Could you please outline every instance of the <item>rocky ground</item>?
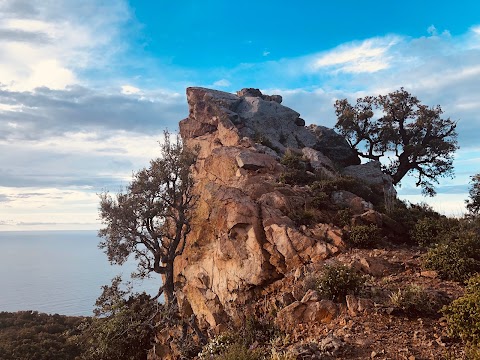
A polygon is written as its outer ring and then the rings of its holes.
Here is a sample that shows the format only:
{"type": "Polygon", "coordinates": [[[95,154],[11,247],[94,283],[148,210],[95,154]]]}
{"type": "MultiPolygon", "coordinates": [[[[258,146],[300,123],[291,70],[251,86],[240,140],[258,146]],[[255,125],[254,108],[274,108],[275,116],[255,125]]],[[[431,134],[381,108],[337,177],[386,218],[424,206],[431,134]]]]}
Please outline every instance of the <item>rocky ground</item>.
{"type": "MultiPolygon", "coordinates": [[[[438,279],[434,271],[422,271],[421,264],[422,250],[404,246],[400,247],[368,250],[362,249],[350,249],[329,262],[350,265],[365,275],[367,282],[359,296],[347,296],[347,303],[336,303],[337,315],[325,324],[320,321],[309,321],[308,317],[297,316],[296,321],[283,327],[287,335],[275,345],[280,353],[293,354],[300,359],[417,359],[462,359],[462,346],[460,342],[447,336],[446,322],[437,311],[442,304],[448,303],[462,294],[462,287],[457,283],[438,279]],[[421,305],[418,312],[414,307],[403,312],[390,301],[391,294],[413,285],[421,287],[428,295],[432,311],[428,314],[421,305]]],[[[278,292],[280,298],[291,291],[295,294],[295,288],[305,290],[305,284],[320,273],[321,269],[314,266],[307,266],[302,274],[291,274],[282,280],[283,287],[278,292]]],[[[288,306],[279,312],[288,310],[288,306]]]]}

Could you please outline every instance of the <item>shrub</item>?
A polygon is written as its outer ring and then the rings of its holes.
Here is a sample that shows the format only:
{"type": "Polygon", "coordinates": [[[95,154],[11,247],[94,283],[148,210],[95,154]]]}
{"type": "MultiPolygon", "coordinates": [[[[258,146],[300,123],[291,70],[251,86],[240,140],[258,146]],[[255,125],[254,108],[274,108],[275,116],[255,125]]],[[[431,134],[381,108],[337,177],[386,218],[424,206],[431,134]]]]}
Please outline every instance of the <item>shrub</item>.
{"type": "Polygon", "coordinates": [[[363,286],[365,281],[363,277],[355,272],[354,270],[344,265],[334,265],[332,266],[326,266],[323,273],[318,279],[317,290],[322,297],[336,301],[344,301],[346,294],[357,294],[363,286]]]}
{"type": "Polygon", "coordinates": [[[301,155],[296,154],[288,149],[282,158],[280,162],[286,167],[285,171],[280,176],[279,180],[283,183],[293,185],[305,185],[315,180],[315,176],[313,173],[307,172],[307,164],[303,159],[301,155]]]}
{"type": "Polygon", "coordinates": [[[372,247],[380,242],[381,238],[381,233],[379,228],[373,224],[367,225],[358,225],[354,226],[347,232],[346,237],[347,242],[356,247],[363,248],[368,248],[372,247]]]}
{"type": "Polygon", "coordinates": [[[391,294],[389,299],[391,306],[398,310],[407,314],[433,314],[437,312],[440,306],[434,297],[427,292],[421,286],[415,285],[407,285],[406,287],[391,294]]]}
{"type": "Polygon", "coordinates": [[[337,211],[333,220],[334,224],[339,226],[342,227],[350,225],[352,217],[353,217],[353,212],[348,208],[344,209],[342,209],[337,211]]]}
{"type": "Polygon", "coordinates": [[[458,234],[457,239],[445,241],[436,245],[428,251],[424,261],[424,267],[432,270],[436,270],[442,279],[452,280],[461,282],[466,280],[477,272],[480,272],[480,238],[477,232],[468,231],[458,234]]]}
{"type": "Polygon", "coordinates": [[[410,233],[411,239],[417,244],[421,246],[428,246],[434,243],[438,243],[444,240],[448,241],[450,237],[454,236],[460,231],[459,226],[459,220],[442,216],[443,217],[426,217],[417,221],[410,233]]]}
{"type": "Polygon", "coordinates": [[[442,311],[447,320],[450,335],[457,336],[468,343],[474,345],[480,345],[480,274],[477,275],[469,279],[466,287],[465,294],[461,297],[455,300],[449,305],[442,308],[442,311]]]}
{"type": "Polygon", "coordinates": [[[291,212],[287,215],[298,225],[310,225],[315,222],[317,218],[316,215],[315,211],[311,209],[305,209],[301,208],[291,212]]]}
{"type": "Polygon", "coordinates": [[[235,341],[234,337],[231,334],[225,333],[210,339],[208,343],[203,347],[202,351],[198,354],[198,358],[201,360],[211,359],[214,356],[219,355],[227,351],[228,347],[234,343],[235,341]]]}
{"type": "Polygon", "coordinates": [[[258,349],[254,349],[252,350],[240,343],[235,343],[228,346],[226,350],[222,353],[214,357],[213,359],[218,360],[259,360],[264,359],[262,352],[258,349]]]}
{"type": "Polygon", "coordinates": [[[428,218],[437,219],[441,217],[441,215],[433,210],[428,204],[422,203],[418,204],[414,204],[397,200],[393,209],[389,214],[390,217],[399,223],[403,225],[408,234],[408,238],[404,240],[408,243],[412,243],[414,242],[411,238],[412,232],[417,222],[423,219],[428,218]]]}

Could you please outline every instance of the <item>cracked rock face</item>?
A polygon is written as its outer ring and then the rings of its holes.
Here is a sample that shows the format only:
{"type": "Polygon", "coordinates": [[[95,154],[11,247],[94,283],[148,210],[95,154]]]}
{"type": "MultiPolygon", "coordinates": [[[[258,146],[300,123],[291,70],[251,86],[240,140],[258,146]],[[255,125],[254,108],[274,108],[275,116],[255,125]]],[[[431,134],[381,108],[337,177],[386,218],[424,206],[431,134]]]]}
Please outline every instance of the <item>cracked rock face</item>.
{"type": "Polygon", "coordinates": [[[278,160],[289,147],[308,158],[313,169],[322,169],[332,177],[337,175],[337,166],[358,165],[359,161],[343,139],[329,129],[318,126],[305,127],[299,113],[281,104],[281,96],[263,95],[258,89],[244,89],[235,94],[200,88],[187,88],[189,117],[180,122],[180,132],[186,146],[197,146],[200,150],[194,173],[196,184],[195,190],[200,199],[184,253],[175,260],[175,277],[180,308],[188,317],[193,311],[202,327],[213,329],[230,320],[239,323],[247,312],[249,304],[265,287],[304,264],[321,261],[337,253],[342,249],[341,230],[329,224],[317,224],[307,228],[295,225],[292,214],[304,207],[307,195],[304,189],[281,184],[279,178],[285,168],[278,160]]]}

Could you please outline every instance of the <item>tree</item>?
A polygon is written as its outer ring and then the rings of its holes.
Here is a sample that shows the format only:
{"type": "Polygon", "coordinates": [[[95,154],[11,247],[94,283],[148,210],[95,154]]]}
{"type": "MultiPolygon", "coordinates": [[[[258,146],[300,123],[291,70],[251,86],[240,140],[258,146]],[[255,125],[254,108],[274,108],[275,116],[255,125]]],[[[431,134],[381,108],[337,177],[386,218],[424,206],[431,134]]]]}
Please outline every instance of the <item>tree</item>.
{"type": "Polygon", "coordinates": [[[386,155],[390,158],[383,166],[384,172],[392,176],[394,186],[398,183],[409,173],[413,173],[417,179],[416,185],[421,187],[424,194],[432,196],[436,194],[433,183],[438,183],[438,177],[453,176],[453,154],[458,149],[457,142],[456,123],[449,118],[445,119],[441,118],[443,112],[440,106],[430,107],[423,104],[416,98],[402,88],[386,95],[370,96],[357,99],[357,103],[353,106],[345,99],[336,101],[335,106],[337,121],[335,127],[346,139],[352,148],[359,156],[378,161],[386,155]]]}
{"type": "Polygon", "coordinates": [[[185,148],[177,135],[175,143],[171,141],[169,132],[165,132],[163,141],[161,145],[161,157],[151,161],[149,167],[145,168],[134,174],[132,181],[125,191],[112,196],[107,192],[100,194],[100,217],[105,227],[99,231],[99,235],[102,239],[99,247],[104,250],[112,264],[123,264],[132,254],[138,262],[136,272],[131,275],[142,278],[148,276],[153,272],[163,277],[163,284],[159,289],[157,297],[164,293],[167,303],[173,302],[175,295],[173,267],[175,258],[183,252],[185,245],[186,238],[191,229],[191,220],[197,197],[193,193],[193,180],[190,169],[196,160],[196,152],[185,148]]]}
{"type": "Polygon", "coordinates": [[[480,174],[476,174],[476,175],[471,176],[471,183],[470,181],[471,186],[469,190],[469,195],[470,199],[466,200],[466,206],[471,215],[475,216],[480,214],[480,174]]]}

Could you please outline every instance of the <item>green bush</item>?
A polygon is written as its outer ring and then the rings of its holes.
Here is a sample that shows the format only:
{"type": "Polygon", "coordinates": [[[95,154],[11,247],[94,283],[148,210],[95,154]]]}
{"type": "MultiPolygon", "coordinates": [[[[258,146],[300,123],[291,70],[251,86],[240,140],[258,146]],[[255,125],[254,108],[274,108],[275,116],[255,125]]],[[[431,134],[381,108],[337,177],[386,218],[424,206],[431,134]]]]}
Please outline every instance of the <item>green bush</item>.
{"type": "Polygon", "coordinates": [[[323,273],[321,275],[318,280],[317,286],[317,290],[322,297],[336,301],[344,301],[347,294],[357,294],[362,288],[365,281],[363,277],[355,272],[356,271],[344,265],[335,265],[331,266],[326,266],[323,273]]]}
{"type": "Polygon", "coordinates": [[[425,315],[435,314],[441,308],[437,300],[422,287],[417,285],[407,285],[406,287],[395,292],[390,295],[390,305],[396,309],[406,314],[416,315],[419,314],[427,314],[425,315]]]}
{"type": "Polygon", "coordinates": [[[235,343],[228,346],[226,350],[222,353],[212,358],[218,360],[258,360],[265,359],[261,351],[257,349],[252,350],[240,343],[235,343]]]}
{"type": "Polygon", "coordinates": [[[443,307],[442,311],[447,320],[450,334],[458,337],[470,344],[478,346],[480,345],[480,274],[477,275],[469,279],[465,292],[463,296],[453,301],[450,305],[443,307]]]}
{"type": "Polygon", "coordinates": [[[355,247],[364,248],[370,248],[374,246],[380,242],[381,238],[381,230],[377,226],[373,224],[367,225],[357,225],[352,227],[346,234],[346,239],[348,243],[355,247]]]}
{"type": "Polygon", "coordinates": [[[280,176],[279,181],[286,184],[293,185],[305,185],[310,183],[315,180],[315,175],[312,173],[307,171],[308,169],[307,163],[303,160],[302,156],[294,153],[288,149],[280,161],[281,164],[285,166],[285,170],[280,176]]]}
{"type": "Polygon", "coordinates": [[[316,219],[317,219],[315,211],[312,209],[305,209],[301,208],[291,212],[287,215],[298,225],[307,225],[307,226],[312,224],[315,223],[316,219]]]}
{"type": "Polygon", "coordinates": [[[427,218],[438,219],[442,216],[433,210],[428,204],[422,203],[418,204],[414,204],[402,201],[397,199],[394,206],[392,211],[389,212],[389,216],[404,227],[408,235],[409,236],[403,240],[408,243],[416,243],[411,237],[414,228],[418,221],[427,218]]]}
{"type": "Polygon", "coordinates": [[[448,241],[450,237],[455,237],[460,230],[460,222],[458,219],[443,217],[426,217],[417,221],[410,233],[411,239],[417,244],[421,246],[426,246],[446,240],[448,241]]]}
{"type": "Polygon", "coordinates": [[[452,280],[462,282],[466,280],[477,272],[480,272],[480,238],[477,232],[469,231],[467,232],[460,232],[457,237],[452,240],[444,241],[434,246],[428,251],[424,260],[424,267],[427,269],[436,270],[442,279],[452,280]]]}

